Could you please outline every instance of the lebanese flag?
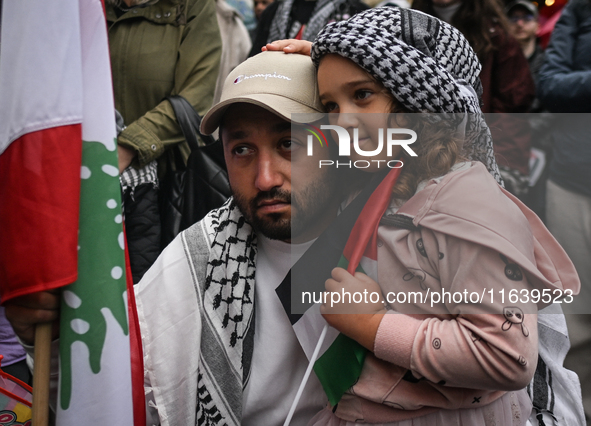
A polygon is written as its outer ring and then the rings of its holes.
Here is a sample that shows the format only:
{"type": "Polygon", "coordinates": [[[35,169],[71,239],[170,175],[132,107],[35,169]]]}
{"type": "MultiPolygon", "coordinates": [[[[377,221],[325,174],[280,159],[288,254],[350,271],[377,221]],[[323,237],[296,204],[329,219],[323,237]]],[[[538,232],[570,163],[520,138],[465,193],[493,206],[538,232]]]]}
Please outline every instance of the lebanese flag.
{"type": "Polygon", "coordinates": [[[303,314],[294,314],[291,308],[301,309],[302,305],[292,304],[306,290],[317,293],[324,290],[324,284],[334,266],[342,267],[352,274],[357,271],[365,273],[377,282],[377,234],[379,223],[390,202],[393,188],[401,172],[399,168],[390,170],[386,175],[378,174],[317,240],[294,266],[286,279],[278,288],[277,292],[291,321],[296,335],[308,359],[314,363],[314,370],[332,406],[336,405],[344,394],[359,379],[367,350],[357,342],[340,333],[335,328],[328,327],[325,338],[320,338],[327,323],[321,315],[318,304],[311,305],[303,314]],[[317,360],[313,355],[319,344],[317,360]]]}
{"type": "Polygon", "coordinates": [[[77,14],[77,7],[74,11],[66,10],[49,2],[24,0],[3,2],[0,45],[0,282],[3,302],[19,295],[56,288],[75,281],[77,274],[78,211],[80,192],[82,97],[80,37],[73,37],[71,28],[66,24],[69,14],[77,14]]]}
{"type": "Polygon", "coordinates": [[[133,290],[127,276],[118,169],[114,108],[105,15],[102,0],[63,0],[59,5],[41,0],[3,1],[0,43],[0,223],[0,288],[3,301],[23,294],[63,287],[60,340],[60,374],[57,413],[57,425],[103,425],[107,414],[119,424],[145,425],[141,347],[133,303],[133,290]]]}

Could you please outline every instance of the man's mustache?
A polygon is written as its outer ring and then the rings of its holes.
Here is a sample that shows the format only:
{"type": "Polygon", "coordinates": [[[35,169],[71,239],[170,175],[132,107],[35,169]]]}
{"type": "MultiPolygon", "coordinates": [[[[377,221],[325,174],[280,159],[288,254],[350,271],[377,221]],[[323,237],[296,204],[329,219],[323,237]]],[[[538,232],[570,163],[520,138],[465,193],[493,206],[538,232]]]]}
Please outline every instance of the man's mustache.
{"type": "Polygon", "coordinates": [[[258,208],[260,204],[266,201],[270,201],[271,200],[291,204],[291,192],[287,191],[278,188],[274,188],[269,191],[259,192],[255,198],[251,201],[251,207],[258,208]]]}

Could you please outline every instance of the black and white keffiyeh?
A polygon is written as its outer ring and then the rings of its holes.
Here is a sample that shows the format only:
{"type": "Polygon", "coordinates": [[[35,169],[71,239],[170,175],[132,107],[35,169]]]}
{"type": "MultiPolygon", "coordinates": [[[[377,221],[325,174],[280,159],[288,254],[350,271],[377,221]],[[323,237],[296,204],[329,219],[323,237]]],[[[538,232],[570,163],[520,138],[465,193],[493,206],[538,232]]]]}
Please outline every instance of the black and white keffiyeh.
{"type": "Polygon", "coordinates": [[[319,33],[312,47],[312,59],[317,68],[323,55],[331,53],[337,54],[353,61],[386,87],[405,108],[413,112],[434,113],[445,119],[450,119],[458,122],[464,135],[463,151],[468,158],[483,162],[496,180],[502,184],[502,180],[495,160],[490,131],[483,119],[479,103],[482,88],[479,78],[481,66],[475,53],[459,30],[438,19],[415,10],[399,8],[381,7],[362,12],[345,21],[330,23],[319,33]]]}
{"type": "Polygon", "coordinates": [[[183,240],[194,276],[194,283],[201,296],[200,309],[202,324],[199,362],[198,367],[198,391],[196,419],[196,425],[216,425],[239,426],[241,422],[243,390],[248,381],[254,341],[254,292],[257,245],[255,233],[231,198],[220,208],[212,211],[203,219],[201,227],[195,226],[185,231],[183,240]],[[200,242],[209,248],[207,263],[202,260],[200,242]]]}

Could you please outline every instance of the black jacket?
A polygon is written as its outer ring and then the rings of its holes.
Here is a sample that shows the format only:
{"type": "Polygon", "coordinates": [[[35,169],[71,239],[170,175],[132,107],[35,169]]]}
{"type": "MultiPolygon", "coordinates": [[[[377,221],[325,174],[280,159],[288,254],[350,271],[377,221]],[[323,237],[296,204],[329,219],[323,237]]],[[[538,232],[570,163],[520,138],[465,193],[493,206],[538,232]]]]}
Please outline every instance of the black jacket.
{"type": "Polygon", "coordinates": [[[538,96],[546,108],[552,112],[570,114],[559,114],[552,132],[554,145],[553,158],[550,167],[550,179],[564,188],[591,197],[591,144],[588,139],[591,132],[591,121],[588,114],[574,114],[576,113],[591,113],[591,2],[587,0],[571,0],[563,9],[562,14],[553,31],[550,43],[546,51],[545,61],[539,73],[538,96]]]}

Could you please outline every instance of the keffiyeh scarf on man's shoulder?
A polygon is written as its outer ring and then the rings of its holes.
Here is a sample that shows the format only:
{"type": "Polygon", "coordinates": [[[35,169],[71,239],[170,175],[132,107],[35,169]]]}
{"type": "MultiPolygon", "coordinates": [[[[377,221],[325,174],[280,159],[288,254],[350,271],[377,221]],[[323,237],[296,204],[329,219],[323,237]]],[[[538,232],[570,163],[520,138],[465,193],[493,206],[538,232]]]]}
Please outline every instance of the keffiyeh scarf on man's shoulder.
{"type": "Polygon", "coordinates": [[[231,198],[222,207],[209,213],[203,220],[201,227],[195,226],[187,230],[183,240],[194,283],[201,298],[199,307],[202,321],[201,347],[198,370],[198,390],[196,420],[196,425],[218,425],[237,426],[241,424],[243,389],[248,380],[253,347],[254,327],[254,291],[256,256],[257,252],[256,235],[231,198]],[[204,239],[209,249],[208,264],[204,267],[202,246],[204,239]]]}

